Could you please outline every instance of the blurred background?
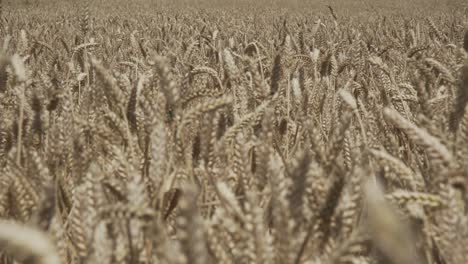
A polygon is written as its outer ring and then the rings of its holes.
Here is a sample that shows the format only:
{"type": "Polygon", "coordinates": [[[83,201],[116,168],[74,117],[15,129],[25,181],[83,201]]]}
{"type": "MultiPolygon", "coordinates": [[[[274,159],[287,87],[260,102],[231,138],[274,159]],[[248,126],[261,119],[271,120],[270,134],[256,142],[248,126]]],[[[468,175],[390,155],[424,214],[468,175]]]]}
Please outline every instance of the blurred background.
{"type": "MultiPolygon", "coordinates": [[[[255,0],[159,0],[95,0],[91,2],[98,7],[127,6],[142,7],[155,6],[202,7],[206,8],[215,7],[215,8],[226,7],[250,8],[255,7],[273,7],[293,9],[304,8],[323,8],[327,5],[333,5],[337,9],[347,10],[351,12],[368,11],[379,9],[392,9],[396,11],[411,12],[425,10],[441,10],[466,8],[468,5],[468,1],[462,0],[365,0],[255,0]]],[[[78,4],[83,1],[77,0],[2,0],[3,4],[12,7],[43,6],[58,5],[64,3],[73,3],[78,4]]]]}

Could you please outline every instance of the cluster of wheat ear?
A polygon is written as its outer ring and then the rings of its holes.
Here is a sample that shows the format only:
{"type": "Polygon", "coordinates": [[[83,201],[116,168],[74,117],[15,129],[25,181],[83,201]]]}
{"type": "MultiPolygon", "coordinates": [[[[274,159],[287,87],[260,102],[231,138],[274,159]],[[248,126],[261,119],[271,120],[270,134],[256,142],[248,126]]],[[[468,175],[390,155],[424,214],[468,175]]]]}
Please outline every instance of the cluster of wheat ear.
{"type": "Polygon", "coordinates": [[[421,264],[462,264],[468,260],[468,27],[465,11],[405,15],[379,10],[350,14],[331,6],[318,13],[264,9],[207,9],[162,7],[146,12],[140,7],[125,15],[129,4],[101,10],[90,0],[61,3],[60,12],[37,7],[0,7],[0,184],[0,263],[82,264],[93,263],[196,263],[421,264]]]}

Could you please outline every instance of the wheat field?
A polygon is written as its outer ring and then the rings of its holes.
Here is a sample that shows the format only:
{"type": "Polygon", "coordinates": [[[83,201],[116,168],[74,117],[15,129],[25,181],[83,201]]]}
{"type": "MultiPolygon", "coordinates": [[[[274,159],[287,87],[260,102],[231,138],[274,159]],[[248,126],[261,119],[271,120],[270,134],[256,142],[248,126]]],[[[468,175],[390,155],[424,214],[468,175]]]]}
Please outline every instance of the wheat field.
{"type": "Polygon", "coordinates": [[[80,0],[2,0],[0,10],[0,263],[40,264],[137,263],[198,264],[223,263],[392,264],[462,264],[468,261],[468,7],[464,1],[370,1],[307,1],[147,0],[80,0]]]}

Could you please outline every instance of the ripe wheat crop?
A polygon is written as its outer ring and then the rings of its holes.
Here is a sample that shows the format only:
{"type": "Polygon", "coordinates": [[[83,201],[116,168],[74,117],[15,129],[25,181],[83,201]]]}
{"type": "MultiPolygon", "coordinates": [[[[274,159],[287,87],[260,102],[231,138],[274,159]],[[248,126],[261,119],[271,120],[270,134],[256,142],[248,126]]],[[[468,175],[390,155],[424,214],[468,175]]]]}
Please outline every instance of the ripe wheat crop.
{"type": "Polygon", "coordinates": [[[2,0],[0,8],[0,263],[54,264],[59,263],[85,264],[144,263],[183,264],[195,263],[420,264],[460,264],[468,262],[468,6],[460,1],[398,1],[399,9],[383,1],[342,2],[335,0],[309,3],[262,0],[254,3],[205,0],[196,3],[143,0],[133,1],[70,1],[46,0],[13,2],[2,0]]]}

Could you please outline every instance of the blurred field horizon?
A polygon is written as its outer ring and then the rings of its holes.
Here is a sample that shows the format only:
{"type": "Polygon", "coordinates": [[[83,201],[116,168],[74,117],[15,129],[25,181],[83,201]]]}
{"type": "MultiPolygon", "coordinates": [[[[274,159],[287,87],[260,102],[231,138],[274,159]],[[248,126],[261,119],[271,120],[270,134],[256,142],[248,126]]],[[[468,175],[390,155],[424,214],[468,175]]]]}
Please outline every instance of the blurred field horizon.
{"type": "MultiPolygon", "coordinates": [[[[248,0],[235,0],[231,1],[225,0],[134,0],[130,1],[120,0],[96,0],[91,3],[97,8],[104,7],[114,7],[117,9],[121,7],[146,8],[167,7],[181,7],[220,8],[255,8],[259,7],[268,8],[283,8],[296,11],[305,8],[314,10],[302,10],[308,12],[312,11],[319,12],[323,12],[328,5],[335,7],[338,12],[349,12],[364,11],[368,12],[383,11],[404,12],[402,13],[413,12],[417,13],[427,10],[432,12],[449,11],[466,11],[468,4],[463,0],[411,0],[413,1],[397,0],[382,1],[376,0],[358,0],[354,1],[344,0],[260,0],[256,1],[248,0]]],[[[81,1],[73,0],[2,0],[7,7],[37,7],[54,6],[59,7],[65,4],[80,5],[81,1]]]]}

